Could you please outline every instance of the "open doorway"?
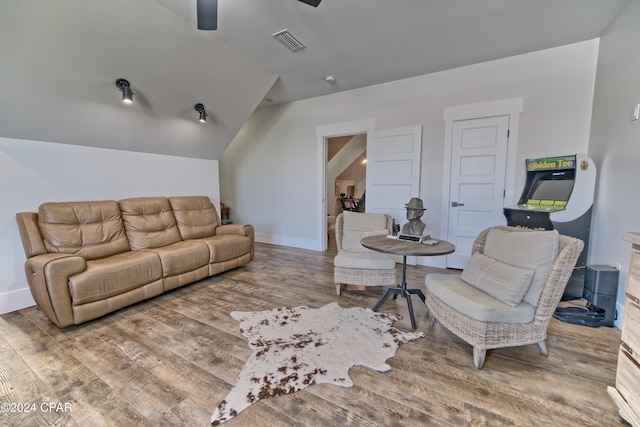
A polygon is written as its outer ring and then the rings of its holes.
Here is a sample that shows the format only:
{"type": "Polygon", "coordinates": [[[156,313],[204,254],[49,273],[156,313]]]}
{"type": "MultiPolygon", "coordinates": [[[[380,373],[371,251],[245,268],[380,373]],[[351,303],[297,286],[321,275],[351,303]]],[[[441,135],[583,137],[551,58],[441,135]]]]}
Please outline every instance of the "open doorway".
{"type": "Polygon", "coordinates": [[[327,210],[328,216],[336,216],[344,210],[359,211],[364,212],[364,199],[366,184],[366,134],[358,134],[331,138],[327,138],[327,176],[329,185],[327,189],[327,197],[328,203],[327,210]]]}
{"type": "Polygon", "coordinates": [[[317,218],[319,232],[317,236],[317,242],[318,250],[322,251],[327,250],[328,230],[328,217],[335,217],[335,204],[332,202],[332,210],[329,209],[328,205],[331,200],[335,200],[335,181],[329,181],[327,168],[328,166],[328,139],[344,136],[366,135],[375,129],[375,120],[372,118],[362,119],[362,120],[317,126],[316,130],[318,153],[318,184],[318,203],[320,207],[317,218]]]}
{"type": "Polygon", "coordinates": [[[366,134],[354,134],[327,138],[327,155],[326,172],[327,184],[326,188],[327,214],[327,247],[335,246],[335,231],[334,226],[337,215],[346,210],[364,213],[366,201],[366,134]]]}

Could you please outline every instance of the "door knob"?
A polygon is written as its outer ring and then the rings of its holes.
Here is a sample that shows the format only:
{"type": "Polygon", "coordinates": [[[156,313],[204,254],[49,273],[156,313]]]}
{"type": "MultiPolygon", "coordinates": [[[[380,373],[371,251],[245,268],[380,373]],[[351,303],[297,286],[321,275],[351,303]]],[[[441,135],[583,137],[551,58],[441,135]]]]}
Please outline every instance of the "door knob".
{"type": "Polygon", "coordinates": [[[462,203],[455,202],[451,202],[451,207],[455,207],[464,206],[464,204],[462,203]]]}

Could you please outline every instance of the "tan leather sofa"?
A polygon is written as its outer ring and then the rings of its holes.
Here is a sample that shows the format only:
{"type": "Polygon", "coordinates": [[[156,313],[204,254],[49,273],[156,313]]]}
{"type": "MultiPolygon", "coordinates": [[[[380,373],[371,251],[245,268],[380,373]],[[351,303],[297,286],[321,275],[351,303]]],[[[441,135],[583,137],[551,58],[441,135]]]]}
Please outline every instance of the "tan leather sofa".
{"type": "Polygon", "coordinates": [[[236,224],[220,225],[219,215],[207,196],[185,196],[181,197],[152,197],[134,198],[117,201],[58,202],[41,204],[37,213],[29,212],[17,213],[16,217],[26,256],[25,271],[32,295],[38,306],[49,319],[61,328],[91,320],[170,290],[248,263],[254,258],[254,228],[250,225],[236,224]]]}

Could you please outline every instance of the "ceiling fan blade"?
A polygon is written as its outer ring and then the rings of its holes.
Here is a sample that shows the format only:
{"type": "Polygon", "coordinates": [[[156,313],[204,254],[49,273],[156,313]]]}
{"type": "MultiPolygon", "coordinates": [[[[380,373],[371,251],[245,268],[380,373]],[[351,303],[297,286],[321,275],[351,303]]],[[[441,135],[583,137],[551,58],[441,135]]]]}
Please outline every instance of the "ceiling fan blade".
{"type": "Polygon", "coordinates": [[[320,4],[321,0],[298,0],[306,4],[310,5],[314,7],[316,7],[320,4]]]}
{"type": "Polygon", "coordinates": [[[219,0],[197,0],[197,26],[199,30],[217,30],[218,1],[219,0]]]}

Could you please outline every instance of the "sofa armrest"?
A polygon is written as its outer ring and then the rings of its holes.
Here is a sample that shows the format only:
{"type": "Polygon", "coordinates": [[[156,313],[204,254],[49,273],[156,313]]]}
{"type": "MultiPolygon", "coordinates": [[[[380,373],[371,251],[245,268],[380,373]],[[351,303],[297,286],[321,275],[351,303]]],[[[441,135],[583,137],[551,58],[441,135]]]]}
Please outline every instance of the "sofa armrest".
{"type": "Polygon", "coordinates": [[[68,284],[70,276],[77,274],[86,270],[87,266],[85,258],[73,255],[54,253],[50,253],[32,257],[25,262],[25,272],[32,295],[37,305],[49,319],[61,328],[74,324],[71,297],[68,284]]]}
{"type": "Polygon", "coordinates": [[[38,224],[38,217],[37,213],[31,212],[22,212],[15,215],[25,254],[27,258],[47,253],[43,238],[40,232],[38,224]]]}
{"type": "Polygon", "coordinates": [[[234,234],[239,235],[250,237],[253,242],[254,238],[254,229],[252,225],[244,224],[228,224],[224,225],[219,225],[216,229],[216,235],[234,234]]]}
{"type": "Polygon", "coordinates": [[[254,226],[247,224],[227,224],[223,225],[219,225],[216,229],[216,235],[236,235],[245,236],[250,238],[251,244],[250,259],[253,260],[255,252],[255,237],[254,226]]]}

